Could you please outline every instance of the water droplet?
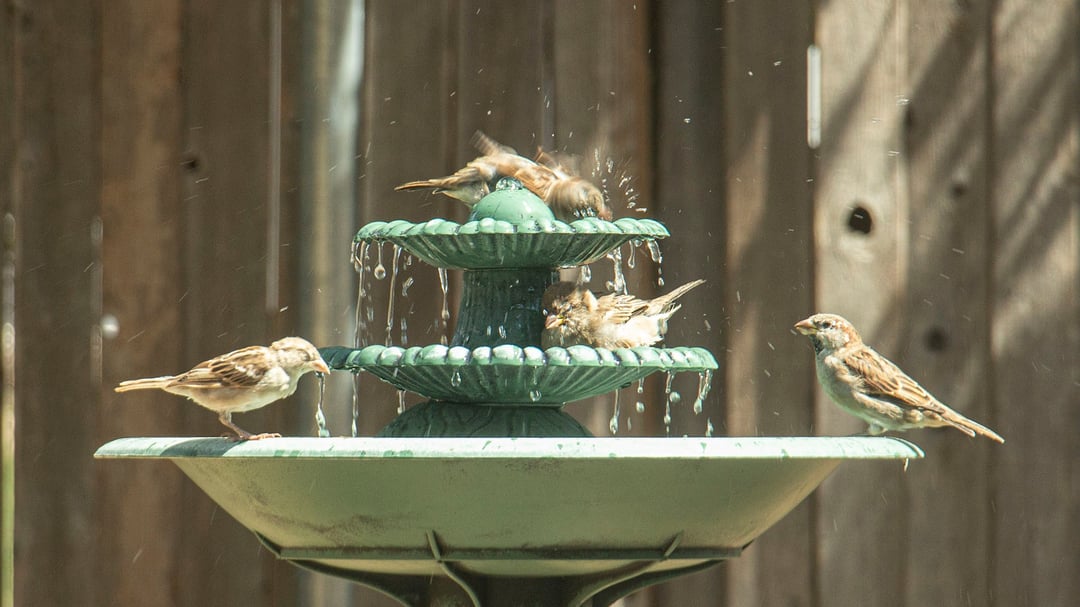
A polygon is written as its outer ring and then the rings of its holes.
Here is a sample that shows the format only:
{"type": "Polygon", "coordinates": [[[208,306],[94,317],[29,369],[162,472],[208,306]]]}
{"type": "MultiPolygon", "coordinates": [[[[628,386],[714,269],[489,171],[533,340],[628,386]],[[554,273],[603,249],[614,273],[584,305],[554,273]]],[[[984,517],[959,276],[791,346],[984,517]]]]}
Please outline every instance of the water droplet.
{"type": "Polygon", "coordinates": [[[496,183],[496,190],[521,190],[525,188],[522,183],[516,179],[511,177],[503,177],[496,183]]]}
{"type": "Polygon", "coordinates": [[[707,418],[706,432],[705,435],[707,437],[712,437],[714,432],[714,427],[711,421],[711,419],[707,418]]]}
{"type": "Polygon", "coordinates": [[[450,380],[450,385],[456,388],[460,386],[462,381],[462,377],[461,376],[460,371],[456,370],[452,374],[450,380]]]}
{"type": "Polygon", "coordinates": [[[638,380],[637,387],[636,391],[638,395],[640,395],[644,393],[644,378],[638,380]]]}
{"type": "Polygon", "coordinates": [[[612,435],[617,435],[619,427],[620,405],[620,393],[617,389],[614,393],[613,411],[611,419],[609,421],[609,429],[612,435]]]}
{"type": "Polygon", "coordinates": [[[681,402],[681,394],[677,391],[671,391],[668,395],[668,401],[672,404],[677,404],[681,402]]]}
{"type": "Polygon", "coordinates": [[[538,389],[534,389],[530,391],[529,396],[532,402],[536,402],[540,401],[542,397],[542,392],[538,389]]]}
{"type": "Polygon", "coordinates": [[[646,408],[646,407],[645,403],[641,401],[637,401],[635,405],[635,408],[638,413],[644,413],[646,408]]]}

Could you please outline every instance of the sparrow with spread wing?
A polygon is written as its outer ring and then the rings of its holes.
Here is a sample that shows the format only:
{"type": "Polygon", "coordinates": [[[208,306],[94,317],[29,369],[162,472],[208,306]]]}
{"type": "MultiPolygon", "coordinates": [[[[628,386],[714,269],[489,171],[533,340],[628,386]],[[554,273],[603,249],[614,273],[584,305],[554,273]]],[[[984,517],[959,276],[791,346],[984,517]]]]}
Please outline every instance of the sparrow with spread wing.
{"type": "Polygon", "coordinates": [[[869,424],[868,434],[878,435],[890,430],[897,431],[919,428],[951,426],[972,437],[982,435],[1003,444],[1005,440],[992,430],[958,413],[938,400],[896,365],[865,344],[856,330],[845,318],[831,314],[817,314],[795,324],[795,330],[811,339],[816,356],[817,376],[825,392],[838,406],[869,424]]]}
{"type": "Polygon", "coordinates": [[[511,177],[521,182],[524,187],[542,199],[560,221],[568,222],[585,217],[598,217],[608,221],[613,217],[599,189],[588,181],[567,171],[549,155],[541,150],[536,157],[543,162],[537,162],[518,154],[513,148],[500,144],[478,130],[470,141],[483,155],[469,162],[451,176],[409,182],[396,187],[395,191],[432,188],[437,192],[459,200],[471,207],[490,192],[490,184],[500,177],[511,177]]]}
{"type": "Polygon", "coordinates": [[[124,381],[115,388],[116,392],[146,389],[159,389],[188,398],[201,406],[218,413],[221,423],[233,430],[241,441],[280,437],[275,433],[252,434],[238,427],[231,420],[232,413],[257,409],[295,393],[300,376],[312,371],[325,375],[329,370],[315,346],[301,337],[285,337],[268,346],[253,346],[240,349],[203,362],[186,372],[176,375],[124,381]]]}
{"type": "Polygon", "coordinates": [[[547,313],[544,329],[541,336],[542,347],[584,345],[609,349],[638,347],[651,345],[661,340],[666,333],[668,320],[681,306],[674,303],[679,297],[706,281],[699,279],[677,288],[669,293],[650,300],[643,300],[628,294],[610,294],[597,297],[589,290],[571,282],[559,282],[552,285],[545,291],[542,302],[547,313]]]}

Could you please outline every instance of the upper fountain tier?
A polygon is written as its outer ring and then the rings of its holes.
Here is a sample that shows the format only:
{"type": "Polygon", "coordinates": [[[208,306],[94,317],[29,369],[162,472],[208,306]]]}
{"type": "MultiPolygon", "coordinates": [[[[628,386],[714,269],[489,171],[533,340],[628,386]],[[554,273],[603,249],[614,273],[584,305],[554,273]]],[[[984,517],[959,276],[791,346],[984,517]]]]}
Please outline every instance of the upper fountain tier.
{"type": "Polygon", "coordinates": [[[355,237],[355,243],[393,243],[433,266],[451,269],[475,270],[572,267],[592,263],[627,242],[663,239],[670,234],[661,223],[648,219],[621,218],[613,222],[588,217],[568,223],[557,220],[541,200],[525,190],[501,189],[490,194],[475,205],[468,221],[462,224],[439,218],[420,223],[397,220],[389,222],[378,221],[365,225],[355,237]]]}

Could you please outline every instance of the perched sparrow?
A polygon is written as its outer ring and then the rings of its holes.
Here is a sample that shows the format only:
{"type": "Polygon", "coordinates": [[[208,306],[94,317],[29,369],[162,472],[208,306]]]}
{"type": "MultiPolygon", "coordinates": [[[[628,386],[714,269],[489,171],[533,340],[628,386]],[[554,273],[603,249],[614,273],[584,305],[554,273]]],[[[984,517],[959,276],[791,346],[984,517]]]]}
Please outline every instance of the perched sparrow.
{"type": "Polygon", "coordinates": [[[608,294],[598,298],[589,290],[566,281],[553,284],[544,293],[543,304],[548,313],[541,339],[542,347],[584,345],[609,349],[638,347],[651,345],[661,340],[667,332],[667,321],[681,306],[674,304],[676,299],[705,282],[699,279],[686,284],[665,295],[649,300],[642,300],[627,294],[608,294]]]}
{"type": "Polygon", "coordinates": [[[841,408],[867,422],[869,435],[878,435],[890,430],[904,430],[915,428],[951,426],[972,437],[979,434],[1001,443],[1005,440],[988,428],[961,415],[939,401],[894,364],[865,344],[853,326],[842,317],[830,314],[816,314],[796,324],[794,329],[810,338],[815,351],[817,376],[826,393],[841,408]]]}
{"type": "Polygon", "coordinates": [[[177,375],[124,381],[115,388],[116,392],[145,389],[161,389],[171,393],[187,397],[201,406],[218,413],[220,422],[235,431],[239,440],[255,440],[281,436],[268,433],[254,435],[236,426],[231,420],[232,413],[257,409],[294,393],[300,377],[311,371],[326,374],[329,370],[315,346],[302,338],[286,337],[268,346],[251,346],[225,354],[201,363],[187,372],[177,375]]]}
{"type": "Polygon", "coordinates": [[[549,155],[541,150],[538,154],[539,163],[520,155],[512,148],[500,144],[478,130],[470,140],[483,155],[471,161],[464,167],[448,177],[409,182],[396,187],[397,191],[429,188],[472,206],[490,191],[490,184],[499,177],[511,177],[517,179],[529,190],[545,201],[557,219],[568,222],[585,217],[595,216],[608,221],[613,217],[599,189],[587,180],[569,173],[549,155]]]}

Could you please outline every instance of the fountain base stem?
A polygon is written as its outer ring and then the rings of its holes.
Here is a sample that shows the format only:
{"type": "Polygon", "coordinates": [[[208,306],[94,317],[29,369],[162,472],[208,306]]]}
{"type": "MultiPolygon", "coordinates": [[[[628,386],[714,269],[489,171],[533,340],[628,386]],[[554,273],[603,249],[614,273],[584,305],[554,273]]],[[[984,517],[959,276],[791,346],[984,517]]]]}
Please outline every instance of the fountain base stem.
{"type": "Polygon", "coordinates": [[[451,438],[482,437],[540,438],[591,437],[591,433],[574,418],[557,407],[528,405],[516,406],[502,404],[494,405],[451,403],[429,401],[410,408],[398,416],[377,435],[382,438],[429,437],[451,438]]]}

